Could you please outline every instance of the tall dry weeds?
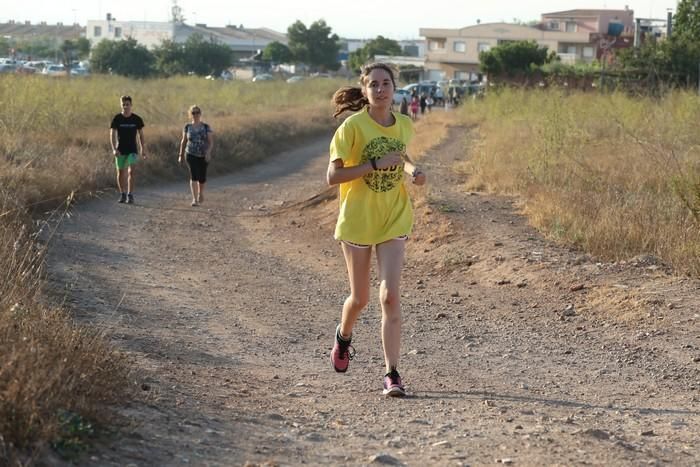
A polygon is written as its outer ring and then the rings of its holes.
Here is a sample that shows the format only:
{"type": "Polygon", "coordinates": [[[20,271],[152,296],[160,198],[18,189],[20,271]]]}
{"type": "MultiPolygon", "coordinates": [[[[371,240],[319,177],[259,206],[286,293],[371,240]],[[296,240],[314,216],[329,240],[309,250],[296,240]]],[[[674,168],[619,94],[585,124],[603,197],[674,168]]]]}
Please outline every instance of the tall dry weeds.
{"type": "Polygon", "coordinates": [[[576,245],[600,257],[615,260],[628,259],[636,255],[647,254],[661,258],[681,272],[700,275],[700,136],[695,128],[700,112],[698,96],[677,91],[660,100],[616,94],[571,93],[565,90],[529,91],[507,89],[466,105],[462,113],[464,120],[476,125],[470,161],[461,168],[471,175],[470,187],[520,195],[524,201],[524,210],[533,224],[554,238],[576,245]]]}
{"type": "Polygon", "coordinates": [[[37,233],[31,229],[29,219],[18,216],[6,190],[1,190],[0,196],[0,249],[0,465],[31,462],[52,442],[62,442],[61,419],[68,413],[94,423],[103,424],[110,418],[109,405],[123,398],[128,391],[128,370],[122,358],[110,348],[98,332],[76,325],[63,310],[45,304],[42,298],[43,279],[42,274],[45,246],[37,241],[37,233]]]}

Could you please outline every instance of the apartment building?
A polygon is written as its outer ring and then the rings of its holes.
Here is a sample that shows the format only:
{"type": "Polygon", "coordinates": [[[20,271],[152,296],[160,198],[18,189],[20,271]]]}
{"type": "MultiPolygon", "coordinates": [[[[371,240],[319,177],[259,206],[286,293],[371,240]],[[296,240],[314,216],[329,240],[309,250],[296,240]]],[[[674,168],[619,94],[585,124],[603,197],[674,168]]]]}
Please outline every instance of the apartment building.
{"type": "Polygon", "coordinates": [[[449,79],[474,80],[479,78],[479,54],[505,42],[526,40],[535,42],[556,52],[565,63],[589,63],[600,57],[601,39],[607,39],[609,31],[632,35],[634,26],[633,10],[624,10],[571,10],[542,14],[540,23],[533,26],[505,23],[479,24],[458,29],[420,28],[420,35],[426,39],[427,47],[425,66],[426,79],[436,80],[449,79]]]}
{"type": "MultiPolygon", "coordinates": [[[[634,35],[635,28],[633,10],[627,8],[623,10],[569,10],[542,14],[539,27],[545,30],[572,33],[588,33],[590,44],[584,45],[574,42],[569,43],[565,41],[558,43],[556,51],[563,62],[572,63],[582,62],[587,63],[600,58],[602,51],[601,41],[611,36],[618,36],[623,38],[615,46],[629,46],[634,35]]],[[[605,45],[611,45],[612,39],[605,45]]]]}

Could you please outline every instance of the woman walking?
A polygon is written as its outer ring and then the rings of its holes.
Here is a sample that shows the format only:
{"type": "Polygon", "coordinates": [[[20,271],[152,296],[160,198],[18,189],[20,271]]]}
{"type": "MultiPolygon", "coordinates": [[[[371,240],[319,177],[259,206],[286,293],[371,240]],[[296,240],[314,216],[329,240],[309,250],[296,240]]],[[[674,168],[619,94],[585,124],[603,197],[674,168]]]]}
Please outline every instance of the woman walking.
{"type": "Polygon", "coordinates": [[[180,144],[178,162],[182,164],[183,158],[186,154],[186,161],[190,170],[190,186],[192,197],[192,206],[197,206],[204,201],[203,193],[206,180],[206,174],[208,165],[211,159],[211,152],[213,145],[213,131],[209,125],[201,120],[201,108],[193,104],[188,111],[192,122],[186,124],[183,130],[182,138],[180,144]]]}
{"type": "Polygon", "coordinates": [[[406,147],[414,133],[411,118],[391,111],[395,86],[394,70],[384,63],[372,63],[361,68],[360,87],[343,87],[334,93],[335,117],[346,111],[357,112],[342,123],[336,132],[330,146],[330,161],[327,173],[328,185],[339,185],[340,210],[334,236],[341,243],[350,283],[350,294],[344,302],[340,323],[337,327],[330,359],[336,372],[345,372],[354,353],[351,343],[354,324],[369,301],[371,256],[373,247],[377,260],[379,282],[379,296],[382,312],[381,334],[386,367],[383,385],[383,394],[391,396],[402,396],[406,393],[397,369],[400,352],[401,324],[399,283],[404,260],[404,248],[413,225],[413,210],[404,182],[404,173],[408,174],[415,185],[423,185],[427,178],[406,156],[406,147]]]}

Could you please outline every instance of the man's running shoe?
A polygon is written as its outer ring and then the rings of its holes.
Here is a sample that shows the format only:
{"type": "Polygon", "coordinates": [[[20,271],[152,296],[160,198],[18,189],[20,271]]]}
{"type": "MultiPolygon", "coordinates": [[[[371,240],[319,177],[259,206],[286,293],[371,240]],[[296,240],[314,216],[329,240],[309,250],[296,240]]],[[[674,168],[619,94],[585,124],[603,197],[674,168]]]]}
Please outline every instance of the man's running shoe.
{"type": "Polygon", "coordinates": [[[129,193],[128,192],[127,199],[127,204],[133,204],[134,202],[134,198],[133,194],[129,193]]]}
{"type": "Polygon", "coordinates": [[[384,380],[383,386],[384,386],[383,394],[388,396],[397,397],[402,397],[406,395],[406,393],[399,374],[394,368],[393,370],[385,375],[384,380]]]}
{"type": "Polygon", "coordinates": [[[120,196],[118,203],[126,203],[127,199],[127,194],[125,193],[121,193],[120,196]]]}
{"type": "Polygon", "coordinates": [[[351,345],[351,339],[346,340],[341,338],[340,333],[340,325],[337,326],[335,334],[334,345],[330,355],[331,362],[336,372],[346,372],[349,365],[349,361],[353,358],[355,353],[354,349],[351,345]]]}

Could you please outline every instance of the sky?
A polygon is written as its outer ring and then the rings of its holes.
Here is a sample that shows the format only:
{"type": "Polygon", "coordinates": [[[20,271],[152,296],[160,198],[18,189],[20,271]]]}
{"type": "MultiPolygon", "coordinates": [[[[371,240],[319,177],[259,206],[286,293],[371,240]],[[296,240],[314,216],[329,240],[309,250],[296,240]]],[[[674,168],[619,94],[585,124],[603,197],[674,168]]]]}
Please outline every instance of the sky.
{"type": "MultiPolygon", "coordinates": [[[[381,36],[397,40],[420,38],[419,28],[459,28],[476,24],[478,19],[482,23],[524,21],[536,20],[543,13],[575,9],[624,9],[626,5],[635,12],[635,17],[666,19],[668,8],[675,12],[677,0],[520,0],[516,1],[488,0],[479,2],[463,0],[444,0],[434,3],[429,0],[404,0],[400,2],[316,0],[175,0],[182,10],[186,23],[202,23],[217,27],[233,24],[251,28],[265,27],[285,33],[289,25],[300,19],[307,27],[321,18],[341,37],[363,39],[381,36]]],[[[85,27],[87,20],[103,19],[108,12],[118,20],[143,21],[169,21],[174,0],[65,0],[61,1],[25,0],[5,2],[0,10],[0,22],[4,23],[10,20],[70,24],[77,22],[85,27]]]]}

